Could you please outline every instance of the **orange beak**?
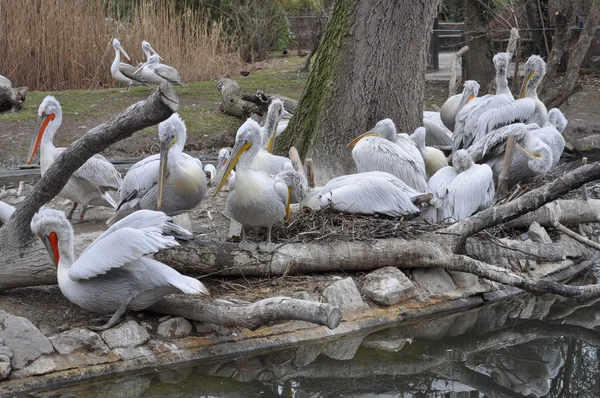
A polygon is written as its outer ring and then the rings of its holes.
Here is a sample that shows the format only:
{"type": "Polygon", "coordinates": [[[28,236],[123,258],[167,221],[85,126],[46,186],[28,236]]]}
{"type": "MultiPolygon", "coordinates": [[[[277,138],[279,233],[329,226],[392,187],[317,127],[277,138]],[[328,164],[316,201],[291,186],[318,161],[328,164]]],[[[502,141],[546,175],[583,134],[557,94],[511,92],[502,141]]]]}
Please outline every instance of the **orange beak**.
{"type": "Polygon", "coordinates": [[[38,119],[38,123],[36,128],[36,132],[33,138],[28,156],[27,164],[30,164],[38,149],[45,131],[50,122],[55,119],[55,113],[47,114],[43,113],[38,119]]]}
{"type": "Polygon", "coordinates": [[[369,136],[378,136],[378,134],[377,133],[373,133],[369,131],[370,132],[367,132],[358,137],[347,144],[347,147],[353,147],[358,144],[359,141],[369,136]]]}

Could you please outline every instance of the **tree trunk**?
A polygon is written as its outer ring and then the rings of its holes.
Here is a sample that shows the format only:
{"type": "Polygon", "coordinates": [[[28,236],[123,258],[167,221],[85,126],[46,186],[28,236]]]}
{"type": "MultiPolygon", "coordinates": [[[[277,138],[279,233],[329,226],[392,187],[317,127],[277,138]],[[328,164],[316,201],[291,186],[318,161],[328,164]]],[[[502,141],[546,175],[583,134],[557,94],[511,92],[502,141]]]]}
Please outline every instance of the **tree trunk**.
{"type": "Polygon", "coordinates": [[[582,85],[577,85],[577,81],[579,70],[592,40],[595,36],[596,28],[600,19],[600,0],[594,0],[592,4],[579,38],[577,42],[570,53],[569,60],[564,78],[560,86],[547,95],[544,100],[548,109],[561,106],[571,95],[582,89],[582,85]]]}
{"type": "Polygon", "coordinates": [[[540,94],[541,98],[546,98],[553,84],[560,67],[564,55],[568,48],[571,36],[570,33],[570,25],[574,11],[574,3],[569,0],[553,1],[554,9],[555,21],[555,31],[552,49],[548,58],[547,65],[546,74],[540,89],[540,94]]]}
{"type": "Polygon", "coordinates": [[[489,39],[489,29],[486,23],[484,22],[479,9],[479,0],[465,0],[465,23],[466,45],[471,49],[466,54],[466,79],[471,80],[475,80],[480,84],[481,88],[480,93],[487,93],[489,88],[489,83],[493,81],[495,74],[492,60],[493,56],[492,52],[491,43],[489,39]]]}
{"type": "Polygon", "coordinates": [[[318,183],[324,182],[336,176],[353,172],[355,168],[347,143],[374,126],[378,120],[388,117],[392,118],[401,131],[412,131],[422,123],[422,109],[429,40],[438,4],[438,0],[425,0],[416,3],[408,0],[374,2],[367,0],[348,0],[335,2],[331,18],[328,22],[298,108],[288,127],[276,142],[276,152],[285,154],[290,146],[296,146],[302,158],[311,157],[314,161],[318,183]]]}
{"type": "Polygon", "coordinates": [[[14,287],[38,285],[55,281],[47,254],[44,262],[43,247],[30,231],[31,219],[41,206],[49,202],[65,186],[73,172],[86,162],[89,158],[112,144],[130,136],[136,131],[156,124],[168,118],[178,107],[178,98],[171,85],[167,83],[160,86],[148,99],[137,103],[107,122],[93,129],[69,146],[55,161],[6,224],[0,228],[0,290],[14,287]]]}
{"type": "Polygon", "coordinates": [[[524,0],[528,26],[531,30],[532,28],[531,35],[532,41],[529,47],[527,52],[533,54],[545,54],[544,51],[545,46],[543,45],[542,24],[542,20],[541,22],[542,15],[540,15],[537,0],[524,0]]]}

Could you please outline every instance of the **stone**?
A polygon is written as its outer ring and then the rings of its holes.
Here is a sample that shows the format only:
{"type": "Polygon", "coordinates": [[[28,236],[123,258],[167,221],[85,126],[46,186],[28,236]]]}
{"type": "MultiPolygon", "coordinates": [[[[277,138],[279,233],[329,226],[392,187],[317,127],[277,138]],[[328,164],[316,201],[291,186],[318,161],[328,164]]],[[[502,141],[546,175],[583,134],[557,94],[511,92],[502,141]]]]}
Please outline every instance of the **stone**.
{"type": "Polygon", "coordinates": [[[87,329],[81,328],[66,331],[49,337],[55,349],[61,354],[68,354],[76,350],[84,350],[103,354],[109,352],[108,348],[100,336],[96,333],[87,329]]]}
{"type": "Polygon", "coordinates": [[[316,301],[314,299],[309,292],[305,291],[297,291],[299,292],[294,292],[291,296],[291,298],[302,300],[312,301],[316,301]]]}
{"type": "Polygon", "coordinates": [[[135,321],[131,320],[117,327],[109,329],[103,332],[101,336],[111,350],[112,349],[122,347],[133,347],[147,342],[150,338],[150,336],[146,330],[135,321]]]}
{"type": "Polygon", "coordinates": [[[30,362],[35,360],[44,354],[49,354],[54,352],[53,346],[46,336],[43,335],[30,321],[25,318],[12,315],[4,311],[0,310],[0,337],[4,342],[3,344],[11,350],[13,354],[11,361],[11,369],[22,369],[30,362]]]}
{"type": "Polygon", "coordinates": [[[156,357],[150,348],[144,347],[122,347],[120,348],[116,348],[112,353],[119,355],[122,360],[128,360],[135,359],[143,357],[147,358],[151,358],[156,357]]]}
{"type": "Polygon", "coordinates": [[[541,226],[538,222],[534,221],[529,227],[528,232],[528,236],[533,242],[540,243],[547,243],[551,245],[552,241],[545,228],[541,226]]]}
{"type": "Polygon", "coordinates": [[[25,373],[29,376],[46,374],[49,373],[68,369],[74,367],[74,365],[69,364],[67,360],[57,354],[52,356],[44,356],[37,359],[30,365],[25,368],[25,373]]]}
{"type": "Polygon", "coordinates": [[[376,336],[372,337],[368,336],[362,343],[362,346],[368,348],[390,352],[398,352],[403,348],[406,343],[412,342],[412,339],[407,338],[387,339],[381,339],[376,336]]]}
{"type": "Polygon", "coordinates": [[[9,347],[0,345],[0,355],[3,355],[9,358],[9,359],[13,357],[13,353],[11,349],[9,347]]]}
{"type": "Polygon", "coordinates": [[[0,380],[1,380],[7,377],[9,374],[11,370],[11,367],[10,362],[0,362],[0,380]]]}
{"type": "Polygon", "coordinates": [[[192,324],[183,317],[175,317],[163,322],[158,326],[157,331],[158,335],[164,338],[175,338],[188,336],[192,331],[192,324]]]}
{"type": "Polygon", "coordinates": [[[199,322],[194,322],[195,329],[197,333],[202,334],[213,334],[223,336],[231,335],[234,329],[229,327],[209,323],[199,322]]]}
{"type": "Polygon", "coordinates": [[[462,293],[457,290],[449,274],[445,270],[438,268],[433,269],[414,269],[412,272],[412,279],[418,286],[427,291],[430,296],[434,297],[452,299],[461,297],[462,293]]]}
{"type": "Polygon", "coordinates": [[[401,271],[397,268],[393,267],[384,267],[370,273],[363,278],[362,285],[362,292],[370,299],[380,304],[388,306],[396,304],[400,301],[414,296],[417,291],[412,281],[401,271]]]}
{"type": "Polygon", "coordinates": [[[339,308],[343,312],[363,309],[367,307],[362,299],[358,290],[352,278],[348,276],[347,278],[337,281],[332,284],[325,289],[322,294],[325,302],[329,303],[339,308]]]}
{"type": "Polygon", "coordinates": [[[364,336],[355,336],[351,337],[346,337],[336,341],[328,343],[323,350],[323,354],[333,359],[340,360],[350,360],[354,357],[364,338],[364,336]]]}
{"type": "Polygon", "coordinates": [[[298,367],[306,366],[310,364],[316,360],[319,355],[323,350],[325,346],[324,344],[305,344],[298,347],[295,351],[293,360],[293,364],[298,367]]]}
{"type": "Polygon", "coordinates": [[[457,290],[461,291],[465,297],[470,296],[489,291],[489,287],[482,285],[479,281],[479,277],[473,274],[469,273],[454,271],[450,271],[449,273],[452,280],[457,290]]]}

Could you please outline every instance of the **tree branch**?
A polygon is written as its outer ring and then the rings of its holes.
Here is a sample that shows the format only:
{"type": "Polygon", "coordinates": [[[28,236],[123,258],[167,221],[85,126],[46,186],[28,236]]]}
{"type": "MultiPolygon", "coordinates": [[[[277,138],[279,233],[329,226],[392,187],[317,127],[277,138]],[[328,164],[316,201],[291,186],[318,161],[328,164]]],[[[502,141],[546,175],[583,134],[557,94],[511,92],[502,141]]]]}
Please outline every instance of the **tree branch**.
{"type": "Polygon", "coordinates": [[[556,221],[553,225],[554,228],[568,236],[579,242],[596,250],[600,250],[600,244],[596,242],[590,240],[581,235],[576,233],[556,221]]]}

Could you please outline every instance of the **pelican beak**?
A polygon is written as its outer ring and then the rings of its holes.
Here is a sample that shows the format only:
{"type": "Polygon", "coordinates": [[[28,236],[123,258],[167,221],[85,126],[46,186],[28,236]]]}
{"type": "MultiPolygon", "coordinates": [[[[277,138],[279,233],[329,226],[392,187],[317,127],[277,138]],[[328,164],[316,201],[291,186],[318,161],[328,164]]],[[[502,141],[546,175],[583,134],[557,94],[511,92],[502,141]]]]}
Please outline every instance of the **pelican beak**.
{"type": "Polygon", "coordinates": [[[291,216],[290,205],[291,201],[292,187],[288,187],[288,194],[286,206],[285,208],[287,221],[290,222],[291,220],[291,216]]]}
{"type": "Polygon", "coordinates": [[[523,148],[522,146],[515,142],[515,147],[522,153],[526,156],[533,159],[541,159],[541,156],[539,156],[532,154],[523,148]]]}
{"type": "Polygon", "coordinates": [[[474,99],[475,97],[474,93],[473,95],[472,93],[468,98],[466,102],[466,104],[468,104],[470,100],[474,99]]]}
{"type": "Polygon", "coordinates": [[[159,59],[159,60],[163,60],[163,59],[150,45],[148,48],[152,53],[153,54],[157,55],[159,59]]]}
{"type": "Polygon", "coordinates": [[[288,119],[288,120],[292,118],[293,116],[294,115],[288,112],[284,109],[283,110],[281,117],[283,119],[288,119]]]}
{"type": "Polygon", "coordinates": [[[530,80],[533,76],[535,73],[535,71],[533,69],[525,79],[524,79],[521,86],[520,94],[520,98],[525,98],[525,97],[527,93],[527,86],[530,80]]]}
{"type": "Polygon", "coordinates": [[[225,171],[221,177],[215,193],[212,195],[214,199],[218,193],[225,183],[230,173],[233,169],[239,160],[239,159],[243,153],[252,147],[252,142],[244,140],[241,140],[236,142],[230,157],[225,165],[225,171]]]}
{"type": "Polygon", "coordinates": [[[36,127],[36,131],[31,143],[29,152],[28,157],[27,164],[30,164],[38,149],[45,131],[50,122],[55,119],[55,113],[46,114],[44,111],[38,118],[38,122],[36,127]]]}
{"type": "Polygon", "coordinates": [[[347,144],[347,147],[353,147],[358,144],[359,141],[366,137],[373,136],[378,136],[378,135],[374,130],[370,130],[356,138],[347,144]]]}
{"type": "Polygon", "coordinates": [[[60,258],[58,247],[58,240],[56,232],[51,232],[48,236],[44,236],[38,233],[38,235],[44,245],[50,256],[54,266],[58,266],[60,258]]]}
{"type": "Polygon", "coordinates": [[[164,186],[167,174],[168,156],[169,150],[173,144],[177,141],[176,137],[171,140],[165,140],[160,142],[160,155],[159,168],[158,185],[158,189],[157,210],[161,210],[163,196],[164,186]]]}
{"type": "Polygon", "coordinates": [[[269,139],[267,146],[267,150],[269,153],[273,153],[275,137],[275,134],[273,134],[269,139]]]}
{"type": "Polygon", "coordinates": [[[146,66],[147,62],[143,63],[139,66],[139,68],[132,74],[134,75],[136,74],[146,66]]]}
{"type": "Polygon", "coordinates": [[[130,58],[123,48],[120,46],[119,45],[119,50],[126,59],[127,57],[127,60],[130,60],[130,58]]]}

